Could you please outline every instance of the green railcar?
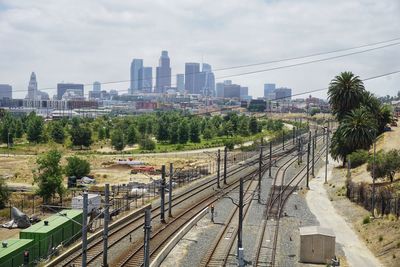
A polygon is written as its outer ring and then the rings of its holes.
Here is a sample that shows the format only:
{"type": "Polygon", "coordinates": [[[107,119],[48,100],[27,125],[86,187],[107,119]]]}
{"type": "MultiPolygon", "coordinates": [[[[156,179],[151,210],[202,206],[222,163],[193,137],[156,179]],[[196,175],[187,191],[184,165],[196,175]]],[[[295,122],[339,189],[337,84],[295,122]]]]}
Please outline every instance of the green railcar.
{"type": "Polygon", "coordinates": [[[64,210],[30,227],[25,229],[20,232],[20,239],[30,239],[34,240],[35,246],[35,250],[34,252],[37,258],[47,258],[59,244],[65,245],[72,242],[80,237],[82,218],[82,210],[64,210]]]}
{"type": "Polygon", "coordinates": [[[16,267],[23,266],[26,262],[29,266],[33,266],[33,263],[37,255],[35,255],[35,244],[34,240],[30,239],[9,239],[7,240],[3,240],[0,249],[0,267],[16,267]]]}

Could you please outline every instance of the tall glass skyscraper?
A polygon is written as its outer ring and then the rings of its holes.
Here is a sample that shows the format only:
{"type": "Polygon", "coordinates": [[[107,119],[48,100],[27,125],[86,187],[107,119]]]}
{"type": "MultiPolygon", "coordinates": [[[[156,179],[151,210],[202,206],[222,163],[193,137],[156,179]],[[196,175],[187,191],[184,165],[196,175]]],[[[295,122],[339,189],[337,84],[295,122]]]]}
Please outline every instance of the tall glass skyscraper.
{"type": "Polygon", "coordinates": [[[148,93],[152,92],[153,83],[152,80],[152,67],[144,67],[139,70],[139,80],[140,78],[139,87],[139,91],[148,93]]]}
{"type": "Polygon", "coordinates": [[[198,63],[185,63],[185,90],[190,94],[199,94],[201,89],[200,87],[199,89],[199,81],[201,78],[199,74],[200,74],[200,64],[198,63]]]}
{"type": "Polygon", "coordinates": [[[133,59],[131,64],[130,73],[130,87],[129,94],[133,94],[133,93],[138,91],[139,89],[139,84],[140,80],[139,71],[142,67],[143,69],[143,60],[141,59],[133,59]]]}
{"type": "Polygon", "coordinates": [[[167,89],[171,87],[171,74],[170,59],[168,55],[168,51],[162,51],[161,56],[159,60],[159,65],[156,69],[156,81],[155,92],[158,93],[164,93],[167,89]]]}

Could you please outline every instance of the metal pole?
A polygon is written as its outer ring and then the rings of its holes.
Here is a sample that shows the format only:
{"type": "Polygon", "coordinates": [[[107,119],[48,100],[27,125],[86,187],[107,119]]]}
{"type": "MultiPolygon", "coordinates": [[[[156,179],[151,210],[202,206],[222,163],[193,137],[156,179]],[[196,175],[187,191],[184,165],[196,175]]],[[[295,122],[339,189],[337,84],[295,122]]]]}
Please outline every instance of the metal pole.
{"type": "Polygon", "coordinates": [[[224,184],[227,184],[226,180],[227,174],[227,148],[225,145],[224,152],[224,184]]]}
{"type": "Polygon", "coordinates": [[[169,188],[169,194],[168,211],[168,217],[172,217],[172,190],[173,186],[172,182],[173,178],[173,163],[170,163],[170,171],[169,188]]]}
{"type": "Polygon", "coordinates": [[[285,137],[284,130],[282,130],[282,150],[285,150],[285,137]]]}
{"type": "Polygon", "coordinates": [[[259,173],[258,180],[259,178],[258,185],[258,203],[262,202],[261,201],[261,197],[260,199],[261,193],[261,188],[262,172],[262,163],[263,151],[263,147],[260,147],[259,164],[259,173]]]}
{"type": "MultiPolygon", "coordinates": [[[[328,165],[329,161],[328,163],[329,147],[329,126],[328,127],[326,130],[326,151],[325,168],[325,184],[327,184],[327,171],[328,165]]],[[[329,123],[328,121],[328,126],[329,124],[329,123]]]]}
{"type": "Polygon", "coordinates": [[[308,142],[307,157],[307,175],[306,186],[308,190],[309,188],[309,171],[310,155],[310,146],[311,148],[310,144],[311,146],[310,142],[308,142]]]}
{"type": "Polygon", "coordinates": [[[293,129],[293,134],[292,138],[293,140],[292,139],[293,145],[295,145],[295,141],[296,131],[296,127],[291,128],[293,129]]]}
{"type": "Polygon", "coordinates": [[[312,147],[312,176],[315,177],[315,147],[316,141],[316,137],[315,135],[313,139],[312,137],[313,142],[312,147]]]}
{"type": "Polygon", "coordinates": [[[218,149],[217,164],[217,185],[218,189],[221,188],[220,185],[220,166],[221,160],[220,149],[218,149]]]}
{"type": "Polygon", "coordinates": [[[351,168],[351,161],[349,155],[347,158],[347,173],[346,177],[349,178],[351,177],[351,170],[350,172],[351,168]]]}
{"type": "Polygon", "coordinates": [[[82,228],[82,267],[86,267],[87,259],[87,223],[88,203],[88,196],[87,192],[84,192],[83,195],[83,209],[82,228]]]}
{"type": "Polygon", "coordinates": [[[375,176],[376,158],[376,134],[375,134],[373,146],[374,147],[373,164],[372,174],[373,184],[372,204],[372,214],[374,218],[375,216],[375,176]]]}
{"type": "Polygon", "coordinates": [[[108,265],[108,234],[109,214],[109,184],[105,184],[105,202],[104,219],[103,238],[103,267],[107,267],[108,265]]]}
{"type": "Polygon", "coordinates": [[[145,215],[144,234],[144,267],[149,267],[150,263],[149,256],[150,258],[150,242],[151,224],[151,211],[148,207],[145,211],[145,215]]]}
{"type": "Polygon", "coordinates": [[[243,210],[243,178],[240,178],[240,182],[239,197],[239,216],[238,235],[238,240],[237,245],[238,243],[237,252],[238,257],[239,255],[239,251],[242,247],[242,236],[243,210]]]}
{"type": "Polygon", "coordinates": [[[272,163],[272,142],[270,142],[269,145],[269,176],[271,179],[272,175],[271,173],[272,163]]]}
{"type": "Polygon", "coordinates": [[[165,165],[162,165],[161,175],[162,173],[161,182],[161,202],[160,206],[161,210],[160,215],[160,219],[161,223],[165,223],[165,182],[166,184],[165,179],[165,165]]]}

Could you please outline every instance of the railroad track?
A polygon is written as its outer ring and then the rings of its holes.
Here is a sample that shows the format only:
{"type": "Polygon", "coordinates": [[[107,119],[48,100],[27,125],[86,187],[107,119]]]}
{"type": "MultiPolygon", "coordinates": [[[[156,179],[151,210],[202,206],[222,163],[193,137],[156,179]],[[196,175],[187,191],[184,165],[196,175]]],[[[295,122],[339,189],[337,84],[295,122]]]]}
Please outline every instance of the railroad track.
{"type": "MultiPolygon", "coordinates": [[[[265,217],[262,223],[261,233],[257,243],[257,247],[254,258],[254,262],[255,266],[275,266],[276,258],[276,254],[278,239],[280,219],[285,205],[290,196],[297,188],[304,179],[307,172],[307,165],[303,166],[297,173],[297,174],[286,183],[285,180],[285,174],[292,164],[296,162],[297,156],[292,157],[279,167],[274,178],[265,212],[265,217]],[[265,243],[269,242],[272,241],[272,247],[266,245],[265,243]],[[269,233],[267,229],[273,229],[269,233]]],[[[327,147],[323,147],[318,153],[317,151],[315,162],[319,160],[327,147]]]]}
{"type": "MultiPolygon", "coordinates": [[[[122,223],[109,232],[108,241],[108,248],[110,249],[123,240],[128,237],[134,232],[143,228],[144,222],[144,213],[132,220],[122,223]]],[[[216,177],[211,177],[204,182],[197,185],[188,190],[174,196],[173,200],[172,207],[176,207],[196,195],[216,185],[217,184],[216,177]]],[[[102,237],[100,237],[89,243],[87,251],[87,265],[92,264],[103,255],[103,242],[102,237]]],[[[230,178],[235,175],[258,163],[258,157],[247,159],[242,165],[237,165],[234,167],[227,170],[227,178],[230,178]]],[[[79,250],[73,253],[72,253],[64,260],[62,262],[61,266],[81,266],[81,251],[79,250]]],[[[290,146],[283,152],[280,147],[272,149],[272,161],[294,149],[294,147],[290,146]]],[[[159,217],[161,212],[160,205],[158,205],[152,208],[152,218],[159,217]]],[[[268,159],[269,155],[265,155],[262,159],[268,159]]],[[[224,181],[220,181],[222,185],[224,181]]]]}
{"type": "MultiPolygon", "coordinates": [[[[235,242],[238,231],[238,224],[239,208],[236,204],[234,208],[230,213],[224,225],[224,227],[218,234],[215,240],[212,245],[203,258],[200,266],[225,266],[228,261],[229,254],[235,242]]],[[[243,212],[243,221],[246,217],[250,206],[257,188],[258,188],[258,182],[253,178],[249,182],[245,190],[245,195],[251,195],[250,202],[244,207],[243,212]]],[[[262,172],[262,176],[268,168],[264,165],[262,172]]]]}

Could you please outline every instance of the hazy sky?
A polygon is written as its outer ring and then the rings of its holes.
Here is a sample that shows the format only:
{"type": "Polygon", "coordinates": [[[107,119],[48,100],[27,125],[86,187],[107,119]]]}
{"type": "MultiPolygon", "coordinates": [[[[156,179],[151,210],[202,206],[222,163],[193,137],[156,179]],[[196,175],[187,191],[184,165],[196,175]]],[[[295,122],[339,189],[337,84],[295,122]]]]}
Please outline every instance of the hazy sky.
{"type": "MultiPolygon", "coordinates": [[[[10,83],[15,91],[14,97],[25,97],[30,73],[36,71],[39,88],[55,87],[58,82],[90,83],[96,80],[102,82],[129,79],[129,69],[132,58],[143,58],[145,65],[156,67],[161,50],[169,50],[173,74],[184,72],[184,62],[206,62],[218,68],[298,56],[367,44],[400,37],[400,0],[317,0],[207,0],[203,1],[173,0],[131,1],[119,0],[0,0],[0,83],[10,83]]],[[[295,93],[326,87],[333,76],[344,70],[350,70],[364,78],[400,69],[400,45],[376,51],[320,63],[232,78],[233,82],[249,87],[249,94],[261,97],[264,83],[275,83],[279,86],[291,87],[295,93]]],[[[366,88],[379,95],[396,94],[400,89],[400,74],[366,83],[366,88]]],[[[226,71],[216,72],[217,82],[219,77],[231,74],[272,67],[278,65],[269,65],[226,71]]],[[[106,89],[113,88],[125,93],[130,83],[120,83],[102,87],[106,89]]],[[[91,86],[85,88],[85,92],[91,90],[91,86]]],[[[48,90],[52,96],[56,90],[48,90]]],[[[317,96],[326,96],[324,92],[317,96]]]]}

